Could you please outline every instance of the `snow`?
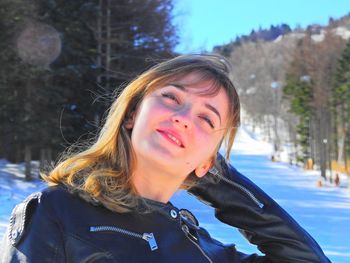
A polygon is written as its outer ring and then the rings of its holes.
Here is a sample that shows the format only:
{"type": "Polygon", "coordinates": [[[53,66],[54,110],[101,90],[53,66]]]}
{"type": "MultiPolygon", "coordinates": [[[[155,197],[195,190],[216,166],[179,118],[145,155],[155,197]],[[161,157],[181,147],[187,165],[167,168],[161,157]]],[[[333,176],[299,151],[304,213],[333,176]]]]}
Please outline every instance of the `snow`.
{"type": "Polygon", "coordinates": [[[324,40],[325,36],[325,32],[323,29],[320,34],[315,34],[311,36],[312,40],[315,42],[322,42],[324,40]]]}
{"type": "Polygon", "coordinates": [[[344,39],[346,40],[350,39],[350,30],[346,29],[348,28],[342,27],[338,27],[333,30],[334,34],[340,36],[344,39]]]}
{"type": "Polygon", "coordinates": [[[284,36],[285,37],[295,39],[300,39],[304,38],[306,34],[301,32],[293,32],[284,36]]]}
{"type": "MultiPolygon", "coordinates": [[[[231,157],[231,161],[236,168],[252,180],[272,197],[289,213],[315,238],[331,261],[335,263],[350,263],[350,192],[349,188],[334,186],[326,183],[324,187],[316,187],[319,179],[319,171],[304,171],[301,167],[291,166],[286,163],[271,162],[270,158],[272,151],[271,145],[250,132],[244,127],[239,130],[231,157]]],[[[11,164],[4,160],[0,160],[0,240],[3,235],[12,209],[19,202],[31,193],[41,189],[46,186],[38,180],[25,182],[23,178],[24,166],[11,164]]],[[[171,201],[179,208],[187,208],[196,216],[202,226],[208,230],[212,236],[226,244],[235,243],[238,250],[248,253],[259,253],[257,249],[243,238],[236,229],[219,222],[213,215],[213,209],[199,202],[182,190],[174,195],[171,201]]]]}
{"type": "MultiPolygon", "coordinates": [[[[339,36],[345,40],[348,40],[350,37],[350,32],[347,28],[343,27],[337,27],[331,30],[331,32],[335,35],[339,36]]],[[[320,33],[321,34],[313,34],[311,37],[313,41],[317,43],[318,42],[322,42],[325,38],[326,33],[327,35],[327,31],[323,29],[322,29],[320,33]]]]}
{"type": "Polygon", "coordinates": [[[280,42],[283,38],[283,35],[280,35],[272,42],[276,43],[280,42]]]}

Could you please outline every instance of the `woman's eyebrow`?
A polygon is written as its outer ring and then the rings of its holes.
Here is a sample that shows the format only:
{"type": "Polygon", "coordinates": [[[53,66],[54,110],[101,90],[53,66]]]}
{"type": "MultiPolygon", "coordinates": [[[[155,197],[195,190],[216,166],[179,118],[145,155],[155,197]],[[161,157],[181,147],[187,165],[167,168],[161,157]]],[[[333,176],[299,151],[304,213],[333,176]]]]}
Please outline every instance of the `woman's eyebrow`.
{"type": "MultiPolygon", "coordinates": [[[[211,111],[215,113],[218,117],[220,121],[220,126],[221,124],[221,116],[220,114],[215,107],[210,104],[206,103],[205,102],[204,106],[211,111]]],[[[184,92],[188,92],[188,91],[183,85],[176,83],[169,83],[169,85],[174,87],[184,92]]]]}
{"type": "Polygon", "coordinates": [[[221,116],[220,114],[215,107],[207,103],[205,104],[204,104],[206,108],[207,108],[213,112],[217,115],[220,121],[220,126],[221,124],[221,116]]]}
{"type": "Polygon", "coordinates": [[[169,83],[169,85],[179,89],[182,91],[188,91],[186,89],[183,85],[175,83],[169,83]]]}

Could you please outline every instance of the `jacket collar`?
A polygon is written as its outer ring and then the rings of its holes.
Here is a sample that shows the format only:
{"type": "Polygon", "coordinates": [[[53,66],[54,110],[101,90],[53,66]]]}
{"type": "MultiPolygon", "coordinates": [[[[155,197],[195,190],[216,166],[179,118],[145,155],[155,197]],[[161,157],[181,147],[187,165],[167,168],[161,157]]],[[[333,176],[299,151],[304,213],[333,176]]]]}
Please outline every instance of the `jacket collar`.
{"type": "Polygon", "coordinates": [[[142,212],[147,213],[157,212],[163,215],[172,220],[178,220],[180,217],[179,209],[176,207],[169,201],[166,203],[164,203],[157,201],[141,197],[139,199],[138,211],[142,212]]]}

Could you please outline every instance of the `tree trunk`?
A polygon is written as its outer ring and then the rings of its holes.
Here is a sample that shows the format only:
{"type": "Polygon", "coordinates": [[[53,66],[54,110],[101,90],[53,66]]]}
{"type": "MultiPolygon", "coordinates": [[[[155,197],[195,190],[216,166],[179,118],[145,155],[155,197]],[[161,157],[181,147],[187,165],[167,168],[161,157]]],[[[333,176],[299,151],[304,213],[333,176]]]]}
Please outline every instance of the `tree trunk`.
{"type": "Polygon", "coordinates": [[[15,163],[18,163],[22,162],[23,158],[22,160],[22,153],[21,148],[17,143],[16,150],[15,159],[15,163]]]}
{"type": "Polygon", "coordinates": [[[323,122],[324,122],[323,118],[324,118],[322,109],[319,109],[318,115],[319,114],[317,122],[318,124],[318,129],[316,129],[318,136],[317,135],[318,140],[319,156],[319,162],[321,173],[321,177],[325,179],[326,179],[326,145],[324,145],[328,142],[324,141],[325,137],[324,128],[323,122]]]}
{"type": "MultiPolygon", "coordinates": [[[[347,146],[346,148],[347,143],[350,143],[350,141],[347,139],[350,137],[349,134],[349,126],[348,122],[344,122],[344,135],[345,133],[344,147],[343,152],[344,156],[344,160],[345,170],[348,177],[347,179],[348,183],[348,188],[350,188],[350,176],[348,164],[348,155],[347,146]]],[[[348,117],[347,119],[349,119],[348,117]]]]}
{"type": "Polygon", "coordinates": [[[41,147],[40,152],[40,158],[39,169],[40,171],[43,170],[46,164],[45,155],[45,149],[42,149],[41,147]]]}
{"type": "Polygon", "coordinates": [[[31,148],[27,143],[25,146],[25,152],[24,156],[25,162],[25,178],[26,180],[30,180],[31,178],[31,148]]]}
{"type": "Polygon", "coordinates": [[[315,118],[310,117],[309,124],[309,138],[310,156],[313,160],[315,163],[318,158],[317,157],[317,136],[317,132],[316,128],[317,126],[315,118]]]}
{"type": "Polygon", "coordinates": [[[330,177],[330,182],[333,183],[333,179],[332,164],[331,166],[332,160],[332,142],[333,142],[331,138],[332,138],[332,133],[333,121],[331,117],[331,113],[329,109],[327,109],[326,112],[325,116],[326,122],[330,125],[325,125],[326,131],[327,144],[326,147],[327,164],[329,171],[330,177]]]}
{"type": "Polygon", "coordinates": [[[99,9],[97,17],[97,27],[96,31],[97,45],[97,54],[96,65],[99,71],[99,73],[97,76],[97,81],[98,85],[101,85],[102,81],[101,77],[102,73],[102,13],[103,5],[102,0],[99,0],[99,9]]]}
{"type": "Polygon", "coordinates": [[[47,148],[47,161],[50,166],[52,166],[52,149],[51,148],[47,148]]]}
{"type": "Polygon", "coordinates": [[[52,149],[50,148],[45,148],[40,150],[40,171],[44,170],[51,167],[52,163],[52,149]]]}
{"type": "Polygon", "coordinates": [[[106,46],[105,62],[106,72],[106,87],[107,91],[110,91],[111,73],[111,64],[110,66],[111,58],[111,5],[110,0],[107,0],[106,3],[106,42],[105,40],[106,46]]]}

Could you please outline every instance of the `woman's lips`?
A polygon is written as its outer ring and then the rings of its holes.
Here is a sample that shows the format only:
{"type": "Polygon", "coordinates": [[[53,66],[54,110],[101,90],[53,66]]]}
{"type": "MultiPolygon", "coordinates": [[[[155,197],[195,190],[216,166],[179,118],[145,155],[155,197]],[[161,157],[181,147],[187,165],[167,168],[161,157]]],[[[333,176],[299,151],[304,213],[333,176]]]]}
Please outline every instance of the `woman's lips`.
{"type": "Polygon", "coordinates": [[[175,133],[175,132],[167,130],[163,130],[157,129],[158,132],[166,139],[172,143],[182,148],[184,148],[184,146],[180,137],[180,136],[175,133]]]}

